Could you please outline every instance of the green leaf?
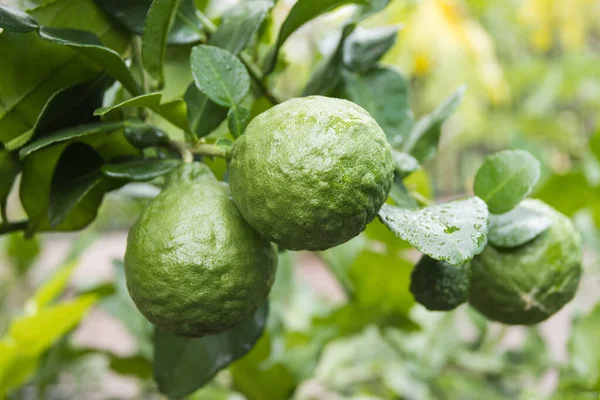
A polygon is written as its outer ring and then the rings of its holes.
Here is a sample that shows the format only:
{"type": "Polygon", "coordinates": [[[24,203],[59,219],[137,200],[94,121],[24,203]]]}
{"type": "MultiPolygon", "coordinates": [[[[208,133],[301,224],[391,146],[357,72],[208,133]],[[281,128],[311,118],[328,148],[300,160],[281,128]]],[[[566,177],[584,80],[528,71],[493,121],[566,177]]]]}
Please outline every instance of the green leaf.
{"type": "Polygon", "coordinates": [[[121,375],[125,375],[134,376],[143,380],[146,380],[152,377],[152,364],[147,358],[139,355],[128,357],[123,357],[111,356],[109,365],[111,370],[121,375]]]}
{"type": "Polygon", "coordinates": [[[233,379],[233,384],[236,390],[243,394],[249,400],[260,400],[264,399],[275,400],[286,400],[290,398],[295,387],[296,383],[290,371],[284,366],[270,361],[272,343],[269,333],[265,332],[250,352],[230,366],[229,370],[233,379]]]}
{"type": "MultiPolygon", "coordinates": [[[[56,166],[52,180],[50,190],[50,200],[48,212],[48,217],[51,227],[55,228],[61,224],[67,216],[80,202],[100,185],[103,177],[100,171],[100,167],[104,164],[104,159],[91,147],[85,144],[76,142],[68,146],[61,155],[56,166]],[[78,168],[72,168],[75,164],[78,168]]],[[[99,207],[103,193],[96,191],[95,196],[99,207]]]]}
{"type": "Polygon", "coordinates": [[[138,86],[129,69],[119,54],[115,51],[107,47],[103,46],[101,41],[94,33],[82,30],[62,28],[57,28],[42,26],[39,30],[40,37],[50,42],[67,46],[77,51],[97,64],[109,74],[119,81],[132,95],[136,95],[140,92],[138,86]]]}
{"type": "Polygon", "coordinates": [[[369,112],[382,128],[386,134],[388,140],[392,146],[396,146],[405,140],[413,124],[413,116],[410,108],[409,89],[409,84],[404,76],[392,69],[380,67],[360,75],[356,73],[347,72],[343,74],[345,98],[363,107],[369,112]]]}
{"type": "Polygon", "coordinates": [[[223,15],[221,24],[215,33],[210,39],[209,44],[227,50],[236,55],[242,52],[248,44],[261,25],[272,5],[272,1],[259,1],[261,0],[248,3],[242,3],[237,5],[223,15]]]}
{"type": "Polygon", "coordinates": [[[21,231],[10,235],[5,243],[5,251],[9,261],[15,269],[18,275],[21,276],[28,271],[30,267],[34,264],[38,257],[41,249],[40,240],[36,237],[26,238],[21,231]]]}
{"type": "Polygon", "coordinates": [[[37,313],[51,304],[51,302],[61,295],[65,289],[71,277],[74,270],[79,264],[79,260],[71,260],[61,267],[53,274],[51,278],[42,284],[36,291],[32,298],[27,301],[26,308],[27,312],[31,314],[37,313]]]}
{"type": "Polygon", "coordinates": [[[94,111],[94,115],[98,116],[102,116],[107,114],[111,112],[114,112],[123,108],[129,108],[140,107],[155,108],[159,106],[162,98],[162,93],[158,92],[146,94],[131,98],[114,105],[106,107],[99,108],[94,111]]]}
{"type": "Polygon", "coordinates": [[[319,64],[315,70],[311,75],[308,82],[305,87],[302,94],[303,96],[316,95],[332,95],[338,88],[342,80],[344,45],[347,38],[352,32],[356,28],[356,24],[347,24],[343,29],[337,47],[331,56],[326,60],[319,64]]]}
{"type": "Polygon", "coordinates": [[[320,257],[326,262],[331,271],[342,286],[348,296],[353,297],[356,289],[349,275],[350,271],[355,260],[362,252],[365,248],[367,243],[363,235],[360,235],[347,242],[319,253],[320,257]]]}
{"type": "Polygon", "coordinates": [[[236,106],[230,109],[227,115],[228,125],[230,131],[234,138],[239,138],[244,132],[246,128],[250,121],[250,112],[247,108],[240,106],[236,106]]]}
{"type": "Polygon", "coordinates": [[[359,27],[353,31],[344,44],[344,50],[343,55],[344,65],[349,69],[356,72],[366,71],[375,67],[381,58],[395,43],[400,26],[391,26],[389,27],[363,28],[359,27]]]}
{"type": "Polygon", "coordinates": [[[0,28],[13,32],[21,33],[25,33],[33,31],[39,28],[37,20],[28,14],[17,9],[0,4],[0,28]]]}
{"type": "Polygon", "coordinates": [[[228,109],[217,104],[210,99],[196,87],[194,82],[188,88],[185,94],[184,98],[187,105],[187,118],[191,131],[199,138],[203,137],[209,134],[215,129],[227,118],[228,113],[228,109]]]}
{"type": "Polygon", "coordinates": [[[110,133],[123,127],[130,123],[134,126],[138,123],[126,122],[101,122],[77,126],[58,131],[43,137],[33,142],[22,148],[19,152],[19,158],[24,159],[33,153],[52,145],[70,140],[76,138],[104,133],[110,133]]]}
{"type": "Polygon", "coordinates": [[[474,193],[486,202],[490,211],[495,214],[501,214],[510,210],[520,203],[531,191],[540,177],[540,162],[529,153],[523,150],[506,150],[488,156],[477,172],[474,183],[474,193]]]}
{"type": "MultiPolygon", "coordinates": [[[[11,54],[11,62],[3,64],[0,68],[0,86],[3,90],[0,94],[0,140],[5,143],[30,130],[34,125],[40,112],[50,97],[59,90],[74,84],[92,80],[101,72],[99,67],[71,48],[43,40],[36,33],[22,34],[5,31],[0,35],[0,54],[11,54]]],[[[32,16],[38,20],[42,25],[66,27],[76,29],[85,29],[96,34],[106,46],[118,52],[124,51],[128,43],[127,39],[120,30],[116,30],[91,0],[57,0],[31,11],[32,16]]]]}
{"type": "Polygon", "coordinates": [[[75,327],[91,307],[97,300],[97,296],[93,295],[85,295],[79,297],[74,300],[66,302],[44,309],[33,315],[21,317],[13,322],[10,327],[9,332],[10,338],[17,343],[20,350],[29,355],[38,355],[47,349],[59,338],[75,327]]]}
{"type": "Polygon", "coordinates": [[[182,163],[180,160],[168,159],[144,159],[115,164],[107,164],[102,166],[101,170],[103,174],[109,177],[119,179],[124,179],[132,181],[148,181],[165,174],[182,163]]]}
{"type": "Polygon", "coordinates": [[[187,338],[179,337],[157,330],[155,332],[154,342],[155,348],[154,369],[155,379],[161,392],[170,397],[182,397],[191,393],[204,385],[220,370],[250,351],[263,332],[268,312],[268,306],[266,302],[251,318],[224,332],[199,338],[187,338]]]}
{"type": "Polygon", "coordinates": [[[12,188],[15,180],[21,169],[21,166],[16,155],[5,150],[0,150],[0,203],[2,222],[6,222],[6,202],[12,188]]]}
{"type": "Polygon", "coordinates": [[[264,70],[266,75],[272,72],[275,66],[280,48],[293,32],[310,20],[319,16],[340,6],[353,3],[360,4],[368,4],[368,0],[322,0],[318,2],[311,0],[299,0],[294,5],[290,11],[283,24],[273,48],[267,57],[264,70]]]}
{"type": "Polygon", "coordinates": [[[597,132],[591,137],[589,144],[589,147],[591,151],[599,162],[600,160],[600,130],[595,131],[597,132]]]}
{"type": "Polygon", "coordinates": [[[398,175],[403,178],[420,169],[421,167],[419,163],[415,158],[408,154],[403,152],[397,151],[392,149],[392,154],[395,166],[395,170],[398,175]]]}
{"type": "Polygon", "coordinates": [[[488,241],[494,246],[502,248],[512,248],[520,246],[534,239],[550,227],[553,221],[543,214],[528,206],[526,202],[516,207],[512,210],[504,214],[498,215],[491,215],[490,220],[488,237],[488,241]]]}
{"type": "Polygon", "coordinates": [[[421,118],[414,126],[402,147],[402,151],[406,152],[412,155],[421,163],[425,162],[435,155],[441,133],[441,129],[443,124],[456,109],[462,100],[466,87],[463,85],[455,92],[443,103],[436,108],[433,112],[421,118]]]}
{"type": "Polygon", "coordinates": [[[482,252],[487,242],[486,236],[488,228],[488,211],[485,203],[477,197],[472,197],[466,199],[456,200],[414,211],[402,209],[385,204],[379,212],[379,216],[382,222],[399,237],[405,240],[422,252],[437,260],[441,260],[457,265],[471,259],[476,255],[482,252]]]}
{"type": "Polygon", "coordinates": [[[398,174],[395,174],[394,181],[389,195],[396,207],[413,210],[418,208],[418,203],[411,195],[398,174]]]}
{"type": "Polygon", "coordinates": [[[216,103],[224,107],[232,107],[243,99],[249,90],[250,84],[250,79],[247,70],[239,59],[231,53],[217,47],[204,45],[200,45],[192,48],[191,59],[191,66],[193,77],[198,88],[212,100],[216,103]]]}
{"type": "Polygon", "coordinates": [[[568,346],[570,356],[569,360],[571,365],[577,374],[585,380],[588,385],[594,385],[600,377],[600,349],[597,345],[597,338],[600,337],[600,305],[596,305],[594,309],[588,314],[579,319],[574,322],[571,335],[569,339],[568,346]]]}
{"type": "MultiPolygon", "coordinates": [[[[138,35],[142,34],[147,13],[152,3],[152,0],[129,0],[125,1],[103,0],[95,0],[100,7],[123,25],[131,32],[138,35]]],[[[202,24],[195,14],[195,8],[193,0],[182,0],[176,15],[175,20],[169,32],[168,39],[168,44],[188,44],[197,42],[206,38],[202,31],[202,24]]]]}
{"type": "Polygon", "coordinates": [[[535,193],[534,197],[540,199],[560,212],[568,216],[572,216],[579,210],[596,204],[596,199],[600,197],[600,187],[592,187],[581,170],[575,170],[565,174],[552,174],[535,193]]]}
{"type": "Polygon", "coordinates": [[[145,149],[145,148],[167,144],[170,140],[168,135],[161,130],[153,126],[148,125],[146,126],[126,126],[124,130],[125,139],[135,147],[139,149],[145,149]]]}
{"type": "Polygon", "coordinates": [[[175,19],[181,0],[153,0],[152,4],[147,14],[142,35],[142,63],[149,76],[158,82],[159,87],[164,86],[164,77],[163,66],[167,43],[168,33],[175,19]]]}

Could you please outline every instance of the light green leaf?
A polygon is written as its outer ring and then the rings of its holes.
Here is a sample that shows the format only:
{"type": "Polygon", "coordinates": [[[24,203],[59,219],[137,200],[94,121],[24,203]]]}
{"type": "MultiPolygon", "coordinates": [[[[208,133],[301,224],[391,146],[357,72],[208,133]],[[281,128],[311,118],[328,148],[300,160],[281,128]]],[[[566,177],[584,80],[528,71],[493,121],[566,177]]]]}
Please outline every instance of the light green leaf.
{"type": "Polygon", "coordinates": [[[311,0],[299,0],[294,5],[290,11],[283,24],[273,48],[267,57],[264,70],[267,75],[274,69],[280,48],[293,32],[310,20],[319,16],[340,6],[353,3],[360,4],[368,4],[368,0],[322,0],[318,2],[311,0]]]}
{"type": "Polygon", "coordinates": [[[74,49],[90,59],[116,79],[133,95],[137,95],[140,92],[138,86],[129,69],[119,54],[115,51],[107,47],[103,46],[101,41],[94,33],[82,30],[73,29],[48,27],[42,26],[39,30],[40,37],[50,42],[67,46],[74,49]]]}
{"type": "Polygon", "coordinates": [[[17,9],[0,4],[0,28],[13,32],[21,33],[25,33],[33,31],[39,28],[37,20],[28,14],[17,9]]]}
{"type": "Polygon", "coordinates": [[[71,139],[103,133],[111,133],[129,124],[135,126],[138,122],[123,122],[102,122],[77,126],[58,131],[43,137],[33,142],[22,148],[19,152],[19,156],[22,160],[31,154],[54,144],[71,140],[71,139]]]}
{"type": "Polygon", "coordinates": [[[160,391],[170,397],[183,397],[195,391],[209,381],[218,371],[244,355],[252,348],[262,334],[266,322],[268,311],[268,306],[266,302],[251,318],[224,332],[199,338],[188,338],[178,337],[156,329],[154,340],[155,349],[154,364],[154,374],[160,391]]]}
{"type": "Polygon", "coordinates": [[[17,232],[10,235],[5,242],[5,250],[7,257],[19,276],[25,274],[38,258],[41,248],[40,239],[37,237],[26,238],[22,232],[17,232]]]}
{"type": "Polygon", "coordinates": [[[379,212],[379,216],[382,222],[399,237],[405,240],[422,252],[435,259],[446,261],[453,265],[457,265],[471,259],[476,255],[482,252],[487,242],[488,218],[489,214],[485,203],[477,197],[472,197],[466,199],[456,200],[414,211],[399,208],[385,204],[379,212]]]}
{"type": "Polygon", "coordinates": [[[474,183],[474,193],[487,203],[490,211],[495,214],[501,214],[510,210],[520,203],[531,191],[540,177],[540,162],[529,153],[523,150],[506,150],[494,154],[486,158],[476,175],[474,183]]]}
{"type": "Polygon", "coordinates": [[[395,170],[398,175],[403,178],[420,169],[421,167],[419,163],[415,158],[410,155],[406,153],[397,151],[392,149],[392,154],[395,166],[395,170]]]}
{"type": "Polygon", "coordinates": [[[411,195],[398,174],[395,174],[394,181],[389,196],[397,207],[401,208],[414,210],[418,208],[418,203],[411,195]]]}
{"type": "Polygon", "coordinates": [[[597,344],[597,338],[600,337],[600,305],[597,305],[590,313],[575,321],[572,330],[568,345],[571,365],[578,375],[584,379],[588,385],[594,385],[600,378],[600,349],[597,344]]]}
{"type": "Polygon", "coordinates": [[[349,274],[353,264],[356,259],[363,251],[367,245],[367,241],[363,235],[360,235],[347,242],[319,253],[321,258],[325,261],[338,281],[344,289],[347,295],[353,297],[356,290],[354,284],[350,278],[349,274]]]}
{"type": "Polygon", "coordinates": [[[63,293],[71,277],[74,270],[78,265],[79,261],[74,259],[69,261],[53,274],[51,278],[42,284],[42,286],[37,289],[34,295],[27,303],[25,307],[28,314],[35,314],[50,305],[57,297],[63,293]]]}
{"type": "Polygon", "coordinates": [[[592,152],[598,161],[600,161],[600,130],[598,130],[591,138],[589,143],[589,147],[592,152]]]}
{"type": "Polygon", "coordinates": [[[182,163],[180,160],[168,159],[144,159],[115,164],[107,164],[102,166],[101,170],[103,174],[109,177],[119,179],[124,179],[132,181],[148,181],[165,174],[182,163]]]}
{"type": "Polygon", "coordinates": [[[199,138],[203,137],[209,134],[221,124],[227,117],[228,112],[226,108],[217,104],[210,99],[196,87],[195,83],[191,83],[185,94],[184,98],[187,105],[187,118],[191,131],[199,138]]]}
{"type": "Polygon", "coordinates": [[[239,59],[231,53],[217,47],[204,45],[200,45],[192,48],[191,61],[192,72],[197,87],[212,100],[216,103],[224,107],[232,107],[243,99],[247,93],[250,87],[250,79],[247,70],[239,59]]]}
{"type": "Polygon", "coordinates": [[[396,146],[405,140],[408,135],[413,124],[413,115],[410,108],[409,85],[405,77],[394,70],[388,68],[380,67],[360,75],[356,73],[347,72],[343,74],[344,82],[344,89],[347,99],[365,108],[373,117],[383,129],[391,145],[396,146]]]}
{"type": "Polygon", "coordinates": [[[368,28],[357,27],[344,43],[344,65],[351,70],[357,72],[366,71],[375,67],[381,58],[395,43],[400,26],[396,26],[368,28]]]}
{"type": "Polygon", "coordinates": [[[590,184],[581,170],[574,170],[565,174],[552,174],[535,193],[534,197],[540,199],[560,212],[568,216],[572,216],[580,209],[596,204],[596,199],[600,198],[600,186],[594,187],[590,184]]]}
{"type": "Polygon", "coordinates": [[[441,129],[443,124],[461,103],[466,87],[463,85],[455,92],[443,103],[436,108],[433,112],[423,117],[415,124],[406,140],[403,144],[402,151],[411,154],[421,163],[425,162],[435,155],[441,133],[441,129]]]}
{"type": "Polygon", "coordinates": [[[223,15],[221,24],[210,40],[208,44],[225,49],[236,55],[242,52],[254,35],[258,30],[272,5],[272,1],[253,1],[249,3],[242,3],[237,5],[223,15]]]}
{"type": "Polygon", "coordinates": [[[227,116],[229,129],[234,138],[238,138],[242,135],[250,121],[250,111],[246,108],[238,105],[230,109],[227,116]]]}
{"type": "Polygon", "coordinates": [[[528,207],[527,199],[509,212],[499,215],[491,215],[490,220],[488,237],[488,241],[494,246],[502,248],[511,248],[520,246],[534,239],[550,227],[553,221],[545,215],[535,210],[535,207],[528,207]]]}
{"type": "Polygon", "coordinates": [[[28,355],[38,355],[47,349],[59,338],[75,327],[87,312],[95,303],[98,299],[96,295],[83,295],[74,300],[66,302],[44,309],[33,315],[21,317],[13,322],[10,327],[9,332],[11,339],[15,341],[21,351],[28,355]]]}
{"type": "Polygon", "coordinates": [[[98,109],[94,111],[94,115],[101,116],[105,115],[112,112],[125,108],[144,107],[151,108],[155,108],[159,106],[163,95],[159,92],[154,93],[144,94],[139,96],[128,99],[120,103],[107,107],[103,107],[98,109]]]}
{"type": "Polygon", "coordinates": [[[159,87],[164,86],[164,79],[163,66],[167,43],[168,33],[174,21],[181,0],[153,0],[152,4],[146,16],[142,38],[142,61],[144,68],[153,79],[158,82],[159,87]]]}

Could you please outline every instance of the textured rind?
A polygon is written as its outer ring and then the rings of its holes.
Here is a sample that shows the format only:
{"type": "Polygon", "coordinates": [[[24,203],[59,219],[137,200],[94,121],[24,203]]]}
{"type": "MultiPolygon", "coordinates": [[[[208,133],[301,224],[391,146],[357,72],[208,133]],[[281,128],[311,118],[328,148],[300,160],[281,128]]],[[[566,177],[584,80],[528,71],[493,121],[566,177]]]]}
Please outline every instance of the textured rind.
{"type": "Polygon", "coordinates": [[[316,96],[289,100],[259,115],[251,122],[242,136],[234,143],[229,177],[233,198],[244,218],[266,238],[289,250],[324,250],[346,242],[360,233],[375,217],[388,196],[393,179],[394,165],[390,147],[384,133],[367,111],[349,101],[316,96]]]}
{"type": "Polygon", "coordinates": [[[428,256],[424,255],[416,265],[411,274],[411,280],[410,289],[416,301],[431,311],[448,311],[453,309],[466,302],[468,298],[470,277],[471,273],[469,263],[465,263],[458,265],[452,265],[444,261],[435,260],[428,256]]]}
{"type": "Polygon", "coordinates": [[[529,200],[528,206],[535,206],[535,209],[552,219],[551,227],[531,241],[519,247],[503,249],[488,245],[483,253],[472,260],[472,276],[469,303],[489,319],[508,324],[528,325],[538,323],[550,317],[572,299],[576,292],[581,275],[582,249],[581,238],[568,218],[540,201],[529,200]]]}
{"type": "Polygon", "coordinates": [[[274,279],[277,260],[275,247],[262,237],[244,221],[229,196],[227,186],[214,178],[206,166],[199,164],[189,164],[181,167],[170,176],[166,187],[147,207],[129,233],[125,258],[125,270],[128,290],[138,309],[154,324],[164,330],[178,335],[195,337],[221,332],[250,317],[266,299],[274,279]]]}

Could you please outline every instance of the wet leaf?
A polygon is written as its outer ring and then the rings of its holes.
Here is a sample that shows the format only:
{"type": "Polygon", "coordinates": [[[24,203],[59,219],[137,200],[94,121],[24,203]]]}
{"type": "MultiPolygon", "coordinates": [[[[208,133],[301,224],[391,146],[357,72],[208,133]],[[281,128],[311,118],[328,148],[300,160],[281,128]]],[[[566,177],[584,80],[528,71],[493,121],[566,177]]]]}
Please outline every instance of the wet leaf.
{"type": "Polygon", "coordinates": [[[511,248],[520,246],[532,240],[549,228],[553,221],[545,215],[528,206],[526,201],[505,214],[497,215],[491,215],[488,236],[488,241],[494,246],[502,248],[511,248]]]}

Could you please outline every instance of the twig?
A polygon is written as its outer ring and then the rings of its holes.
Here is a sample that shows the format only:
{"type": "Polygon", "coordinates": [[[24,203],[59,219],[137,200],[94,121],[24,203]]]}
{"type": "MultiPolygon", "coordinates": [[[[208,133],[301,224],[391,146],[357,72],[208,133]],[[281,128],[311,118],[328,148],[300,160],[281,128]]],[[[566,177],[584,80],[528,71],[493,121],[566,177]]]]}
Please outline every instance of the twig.
{"type": "MultiPolygon", "coordinates": [[[[259,67],[253,62],[251,57],[247,52],[243,51],[239,56],[240,59],[245,66],[257,86],[265,97],[274,105],[281,103],[273,94],[269,89],[264,80],[264,77],[259,67]]],[[[196,10],[196,14],[210,35],[214,34],[218,27],[203,13],[199,10],[196,10]]]]}
{"type": "Polygon", "coordinates": [[[208,144],[204,143],[198,145],[191,149],[191,153],[192,152],[199,155],[213,157],[228,158],[228,152],[224,149],[214,144],[208,144]]]}
{"type": "Polygon", "coordinates": [[[175,141],[170,141],[169,143],[169,147],[178,152],[181,156],[182,160],[186,163],[192,163],[194,160],[193,154],[190,150],[184,143],[175,141]]]}
{"type": "Polygon", "coordinates": [[[25,230],[28,226],[29,223],[26,219],[25,221],[21,221],[12,223],[7,223],[0,225],[0,235],[9,233],[19,231],[25,230]]]}

